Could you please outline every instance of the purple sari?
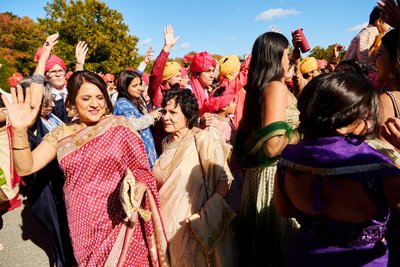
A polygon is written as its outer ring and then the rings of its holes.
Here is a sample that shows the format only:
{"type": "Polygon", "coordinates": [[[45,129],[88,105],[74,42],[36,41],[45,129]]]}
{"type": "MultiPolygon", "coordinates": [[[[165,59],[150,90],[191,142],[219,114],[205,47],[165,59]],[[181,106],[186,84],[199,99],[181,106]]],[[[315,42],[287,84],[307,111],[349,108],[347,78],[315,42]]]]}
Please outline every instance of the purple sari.
{"type": "Polygon", "coordinates": [[[399,175],[400,171],[396,166],[391,158],[364,142],[353,138],[336,136],[311,140],[305,139],[294,145],[288,145],[282,153],[277,170],[279,187],[294,216],[301,226],[293,251],[290,266],[386,266],[388,259],[387,247],[384,238],[386,231],[386,226],[390,216],[390,212],[383,187],[383,177],[391,175],[399,175]],[[284,182],[284,174],[287,168],[310,173],[316,175],[315,189],[314,208],[317,212],[321,210],[321,190],[320,185],[323,179],[333,179],[337,176],[360,182],[366,192],[377,208],[377,214],[373,219],[360,223],[351,223],[336,221],[325,216],[306,214],[295,208],[285,190],[284,182]]]}

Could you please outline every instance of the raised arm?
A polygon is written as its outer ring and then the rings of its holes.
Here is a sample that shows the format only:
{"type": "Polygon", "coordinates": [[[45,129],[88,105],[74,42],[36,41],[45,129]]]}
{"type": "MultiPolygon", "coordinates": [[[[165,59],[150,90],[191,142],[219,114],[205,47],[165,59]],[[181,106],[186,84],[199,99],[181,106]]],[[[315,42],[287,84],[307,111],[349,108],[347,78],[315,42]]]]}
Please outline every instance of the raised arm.
{"type": "Polygon", "coordinates": [[[13,88],[11,89],[12,97],[12,102],[11,104],[3,94],[2,97],[7,109],[7,114],[12,127],[12,150],[13,159],[16,172],[21,176],[28,175],[37,171],[45,166],[56,157],[56,149],[49,142],[43,142],[31,153],[28,137],[28,127],[35,122],[41,105],[31,106],[31,88],[26,88],[26,96],[24,100],[22,88],[18,84],[17,89],[13,88]]]}
{"type": "Polygon", "coordinates": [[[42,48],[41,54],[34,74],[32,76],[32,82],[30,86],[31,95],[30,104],[33,109],[38,110],[42,100],[45,77],[45,67],[46,63],[50,56],[52,50],[54,46],[58,43],[59,34],[57,33],[47,37],[45,43],[42,48]]]}
{"type": "Polygon", "coordinates": [[[87,45],[84,41],[80,41],[77,45],[75,50],[76,64],[75,70],[78,71],[83,70],[83,66],[85,62],[85,57],[88,51],[88,49],[87,45]]]}
{"type": "Polygon", "coordinates": [[[163,98],[160,86],[162,82],[162,78],[165,67],[171,48],[175,45],[180,36],[174,37],[174,33],[172,25],[168,25],[164,29],[164,46],[158,57],[156,58],[150,77],[150,82],[148,90],[148,93],[155,106],[161,107],[161,103],[163,98]]]}
{"type": "Polygon", "coordinates": [[[396,3],[392,0],[381,0],[383,1],[378,1],[377,3],[381,8],[382,9],[381,16],[383,20],[391,26],[395,28],[400,28],[400,6],[395,4],[396,3]]]}
{"type": "Polygon", "coordinates": [[[151,60],[152,59],[154,50],[153,50],[151,46],[150,46],[146,52],[142,61],[137,68],[136,71],[137,72],[142,75],[147,65],[151,60]]]}

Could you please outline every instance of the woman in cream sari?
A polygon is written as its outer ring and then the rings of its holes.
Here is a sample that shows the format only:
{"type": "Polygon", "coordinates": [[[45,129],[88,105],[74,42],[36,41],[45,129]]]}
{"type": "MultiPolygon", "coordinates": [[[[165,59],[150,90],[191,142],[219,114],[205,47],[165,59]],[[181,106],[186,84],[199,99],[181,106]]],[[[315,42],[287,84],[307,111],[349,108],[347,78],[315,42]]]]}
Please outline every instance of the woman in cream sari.
{"type": "Polygon", "coordinates": [[[162,118],[165,130],[169,135],[163,141],[163,151],[153,169],[158,185],[161,204],[161,212],[167,237],[169,241],[168,248],[171,266],[235,266],[236,262],[233,237],[229,225],[230,221],[235,217],[235,213],[227,204],[224,199],[229,189],[232,179],[232,175],[227,164],[227,153],[223,142],[214,138],[207,132],[193,126],[197,122],[199,109],[196,98],[190,90],[186,89],[180,91],[172,90],[168,91],[163,100],[164,114],[162,118]]]}

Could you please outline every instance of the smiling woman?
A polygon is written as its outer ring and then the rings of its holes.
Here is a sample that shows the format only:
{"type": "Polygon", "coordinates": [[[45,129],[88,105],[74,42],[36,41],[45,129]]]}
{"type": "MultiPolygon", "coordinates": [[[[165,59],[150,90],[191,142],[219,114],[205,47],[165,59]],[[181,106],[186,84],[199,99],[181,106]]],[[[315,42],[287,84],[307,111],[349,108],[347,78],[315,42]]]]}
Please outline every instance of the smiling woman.
{"type": "MultiPolygon", "coordinates": [[[[26,92],[25,100],[21,88],[18,88],[18,97],[13,89],[13,104],[3,97],[12,126],[13,136],[13,157],[17,174],[25,176],[40,170],[56,157],[65,177],[64,196],[70,235],[75,256],[79,266],[106,266],[117,263],[121,266],[165,266],[169,264],[165,253],[166,241],[159,213],[159,203],[155,180],[147,160],[143,144],[138,135],[126,118],[107,115],[107,109],[112,109],[105,82],[97,74],[87,71],[77,71],[70,78],[67,85],[69,93],[66,102],[68,106],[76,108],[77,118],[70,123],[61,125],[50,131],[32,152],[28,144],[28,128],[33,122],[39,109],[39,105],[36,100],[43,95],[43,83],[32,83],[26,92]],[[122,208],[119,196],[123,179],[130,172],[134,183],[145,188],[145,192],[135,194],[136,205],[129,213],[122,208]],[[138,215],[138,210],[148,210],[152,217],[138,215]],[[124,239],[130,237],[133,241],[125,244],[124,239]],[[76,142],[79,138],[83,142],[76,142]]],[[[58,38],[58,34],[47,37],[50,46],[44,45],[42,55],[37,66],[35,75],[43,75],[45,63],[58,38]]]]}
{"type": "Polygon", "coordinates": [[[168,251],[170,256],[171,266],[236,266],[237,262],[236,257],[235,245],[229,224],[236,215],[226,202],[225,197],[228,192],[233,178],[227,163],[228,154],[225,145],[222,140],[214,138],[212,134],[196,127],[199,111],[197,99],[189,89],[178,90],[172,89],[165,94],[163,102],[164,112],[162,120],[166,132],[170,134],[162,141],[163,151],[153,169],[159,188],[161,204],[161,212],[168,240],[168,251]]]}
{"type": "Polygon", "coordinates": [[[146,151],[151,168],[153,167],[154,163],[158,156],[156,151],[154,142],[150,127],[161,117],[161,113],[157,110],[149,112],[141,93],[143,89],[143,83],[142,78],[136,71],[126,70],[120,73],[118,80],[118,97],[115,105],[113,115],[122,115],[128,118],[133,127],[138,131],[145,146],[146,151]]]}

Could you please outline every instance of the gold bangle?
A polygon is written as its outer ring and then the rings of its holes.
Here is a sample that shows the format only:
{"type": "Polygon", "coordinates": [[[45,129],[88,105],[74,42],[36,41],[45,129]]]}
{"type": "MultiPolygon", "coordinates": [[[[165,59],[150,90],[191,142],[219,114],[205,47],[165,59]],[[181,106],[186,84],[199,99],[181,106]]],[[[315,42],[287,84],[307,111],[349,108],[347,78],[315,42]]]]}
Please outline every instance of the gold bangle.
{"type": "Polygon", "coordinates": [[[30,149],[30,148],[29,144],[28,146],[22,147],[12,147],[12,150],[23,150],[30,149]]]}

